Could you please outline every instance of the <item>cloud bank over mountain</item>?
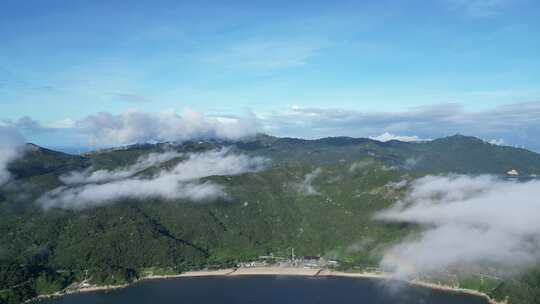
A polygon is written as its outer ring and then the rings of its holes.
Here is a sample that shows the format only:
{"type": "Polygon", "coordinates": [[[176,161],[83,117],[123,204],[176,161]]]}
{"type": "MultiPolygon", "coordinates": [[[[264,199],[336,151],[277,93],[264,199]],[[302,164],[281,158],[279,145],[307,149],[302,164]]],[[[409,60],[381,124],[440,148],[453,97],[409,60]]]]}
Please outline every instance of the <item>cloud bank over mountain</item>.
{"type": "Polygon", "coordinates": [[[118,145],[154,141],[183,141],[193,139],[219,139],[234,140],[249,136],[255,135],[257,130],[255,119],[250,117],[242,118],[209,117],[186,108],[182,114],[174,112],[150,113],[131,111],[116,115],[104,112],[89,116],[76,122],[77,127],[83,132],[89,135],[92,142],[98,145],[118,145]]]}
{"type": "Polygon", "coordinates": [[[96,170],[92,167],[89,168],[83,171],[73,171],[65,175],[60,176],[60,180],[67,185],[80,184],[97,183],[108,182],[127,178],[143,170],[170,160],[183,156],[183,154],[172,151],[157,153],[150,153],[147,155],[142,156],[133,164],[127,167],[114,170],[103,170],[105,169],[96,170]]]}
{"type": "Polygon", "coordinates": [[[37,143],[41,145],[40,138],[44,139],[56,147],[68,147],[79,146],[97,148],[122,146],[136,143],[173,141],[178,142],[203,139],[236,140],[253,136],[259,131],[260,127],[254,114],[250,113],[243,116],[210,116],[186,108],[180,113],[171,110],[152,113],[132,110],[116,114],[101,112],[78,119],[65,118],[59,121],[44,123],[35,120],[27,116],[14,120],[0,120],[5,125],[18,130],[31,139],[37,139],[37,143]]]}
{"type": "Polygon", "coordinates": [[[380,265],[386,270],[391,271],[401,277],[410,278],[420,274],[432,274],[453,269],[471,269],[488,265],[499,265],[505,269],[510,269],[518,271],[524,267],[540,260],[540,224],[538,220],[540,207],[540,181],[521,182],[504,180],[491,176],[484,175],[475,177],[465,176],[426,176],[411,183],[409,193],[393,207],[378,214],[377,219],[392,222],[417,224],[424,225],[427,229],[418,236],[412,237],[387,250],[380,265]]]}
{"type": "Polygon", "coordinates": [[[203,178],[213,176],[228,176],[263,170],[268,163],[267,159],[259,157],[252,157],[241,154],[234,154],[225,149],[213,151],[183,155],[183,159],[171,169],[160,169],[157,173],[148,175],[138,174],[150,164],[155,165],[172,158],[173,154],[168,154],[159,156],[155,155],[139,159],[137,163],[122,170],[113,171],[101,170],[93,172],[73,172],[62,178],[64,185],[46,193],[36,201],[45,208],[82,209],[111,203],[123,199],[138,199],[159,198],[169,200],[211,201],[220,198],[226,198],[227,196],[224,186],[210,181],[202,181],[203,178]]]}
{"type": "MultiPolygon", "coordinates": [[[[509,145],[523,146],[529,149],[540,151],[540,140],[537,135],[540,131],[540,102],[528,102],[503,105],[475,111],[468,110],[458,103],[440,104],[413,108],[400,111],[363,111],[351,109],[335,108],[323,108],[295,106],[288,110],[261,116],[260,124],[264,126],[268,133],[279,136],[295,136],[307,138],[317,138],[328,136],[377,137],[384,133],[402,135],[394,139],[409,141],[419,139],[438,138],[459,133],[478,137],[486,140],[497,139],[497,143],[503,142],[509,145]]],[[[383,136],[380,140],[388,140],[390,136],[383,136]]]]}
{"type": "Polygon", "coordinates": [[[475,111],[471,111],[456,103],[425,106],[398,111],[361,111],[352,109],[303,107],[295,106],[289,109],[264,113],[252,113],[242,116],[216,116],[206,115],[186,108],[181,114],[173,111],[155,112],[128,111],[118,114],[101,112],[78,119],[68,118],[46,124],[38,122],[29,117],[23,117],[14,121],[4,121],[4,123],[16,128],[28,138],[41,145],[40,138],[53,143],[58,147],[74,146],[109,147],[144,142],[169,141],[183,141],[197,139],[212,139],[235,140],[246,138],[261,132],[277,136],[298,137],[311,139],[332,136],[370,137],[382,141],[396,140],[405,141],[415,141],[438,138],[459,133],[478,137],[492,143],[523,147],[540,152],[540,140],[537,135],[540,131],[540,102],[529,102],[503,105],[475,111]]]}
{"type": "Polygon", "coordinates": [[[8,170],[8,164],[12,161],[21,156],[22,156],[24,147],[25,140],[23,136],[18,132],[18,130],[10,126],[5,126],[0,123],[0,187],[11,179],[11,174],[8,170]]]}
{"type": "Polygon", "coordinates": [[[384,133],[378,136],[373,136],[369,138],[382,142],[386,142],[394,140],[406,142],[413,142],[422,141],[422,139],[417,136],[406,136],[393,134],[388,132],[384,132],[384,133]]]}

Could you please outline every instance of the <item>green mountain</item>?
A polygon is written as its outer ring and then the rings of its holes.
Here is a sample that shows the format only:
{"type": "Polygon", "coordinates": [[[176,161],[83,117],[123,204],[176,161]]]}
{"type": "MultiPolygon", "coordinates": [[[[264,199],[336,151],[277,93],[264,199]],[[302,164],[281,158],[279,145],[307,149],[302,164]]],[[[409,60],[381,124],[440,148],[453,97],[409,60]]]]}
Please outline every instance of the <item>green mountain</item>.
{"type": "MultiPolygon", "coordinates": [[[[402,195],[402,190],[388,185],[428,174],[505,174],[514,169],[523,177],[540,174],[540,155],[526,150],[492,145],[475,138],[458,135],[426,142],[410,143],[395,141],[383,142],[362,138],[339,137],[309,140],[260,135],[251,139],[237,142],[215,141],[193,141],[181,143],[142,144],[93,152],[78,156],[61,153],[30,145],[23,157],[11,163],[9,169],[15,178],[0,189],[0,303],[17,303],[40,294],[57,291],[74,282],[87,279],[98,284],[118,284],[142,276],[148,271],[174,273],[205,267],[225,267],[271,253],[277,256],[287,256],[292,248],[300,255],[319,255],[339,259],[343,269],[372,267],[377,266],[384,249],[422,227],[383,223],[372,220],[373,213],[388,207],[402,195]],[[125,168],[149,153],[172,151],[183,153],[210,151],[226,147],[234,152],[269,158],[271,163],[266,170],[231,176],[212,176],[204,178],[224,186],[229,198],[210,202],[195,202],[184,199],[120,199],[101,206],[79,210],[53,208],[45,210],[35,201],[43,194],[63,185],[59,177],[74,171],[125,168]],[[311,182],[317,192],[311,196],[300,189],[307,175],[316,171],[311,182]]],[[[538,275],[529,274],[525,279],[507,282],[486,290],[499,298],[519,292],[519,303],[524,303],[537,293],[538,275]]],[[[133,174],[149,174],[182,161],[180,156],[133,174]]],[[[480,290],[488,287],[474,285],[480,290]]]]}
{"type": "Polygon", "coordinates": [[[338,161],[354,161],[360,156],[370,156],[390,166],[396,166],[406,169],[411,169],[418,172],[428,173],[491,174],[504,174],[510,170],[515,169],[523,175],[536,174],[540,172],[540,161],[538,154],[524,149],[493,145],[477,138],[460,135],[456,135],[448,137],[424,142],[414,143],[397,141],[381,142],[364,138],[336,137],[313,140],[308,140],[289,138],[277,138],[266,136],[261,136],[254,140],[236,144],[239,149],[281,160],[298,160],[316,164],[323,164],[334,163],[338,161]]]}

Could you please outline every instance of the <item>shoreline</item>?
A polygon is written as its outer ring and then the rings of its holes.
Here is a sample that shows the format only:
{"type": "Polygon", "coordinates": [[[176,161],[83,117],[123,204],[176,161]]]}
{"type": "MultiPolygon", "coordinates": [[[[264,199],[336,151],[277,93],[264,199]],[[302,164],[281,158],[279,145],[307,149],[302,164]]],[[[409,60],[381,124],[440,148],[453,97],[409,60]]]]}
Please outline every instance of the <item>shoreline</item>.
{"type": "Polygon", "coordinates": [[[380,280],[391,280],[401,282],[408,285],[436,290],[465,294],[484,298],[491,304],[508,304],[505,302],[500,302],[495,300],[490,297],[485,293],[477,290],[469,289],[434,283],[427,282],[419,280],[405,280],[397,278],[388,273],[376,272],[361,272],[357,273],[353,272],[329,271],[327,269],[327,273],[322,274],[318,276],[338,277],[361,278],[373,279],[380,280]]]}
{"type": "Polygon", "coordinates": [[[507,302],[498,302],[485,293],[476,290],[456,287],[416,280],[407,281],[393,277],[391,274],[379,272],[350,272],[336,271],[320,268],[304,268],[282,267],[252,267],[250,268],[232,268],[213,270],[200,270],[188,271],[180,274],[166,275],[148,275],[140,278],[130,283],[118,285],[91,285],[85,282],[78,283],[61,291],[51,294],[40,295],[23,303],[29,303],[41,300],[62,297],[70,294],[92,292],[107,291],[125,288],[131,286],[136,283],[148,280],[159,280],[183,278],[210,277],[229,277],[252,276],[292,276],[315,277],[335,277],[358,278],[381,280],[390,280],[399,281],[413,286],[448,292],[460,293],[484,298],[491,304],[507,304],[507,302]]]}

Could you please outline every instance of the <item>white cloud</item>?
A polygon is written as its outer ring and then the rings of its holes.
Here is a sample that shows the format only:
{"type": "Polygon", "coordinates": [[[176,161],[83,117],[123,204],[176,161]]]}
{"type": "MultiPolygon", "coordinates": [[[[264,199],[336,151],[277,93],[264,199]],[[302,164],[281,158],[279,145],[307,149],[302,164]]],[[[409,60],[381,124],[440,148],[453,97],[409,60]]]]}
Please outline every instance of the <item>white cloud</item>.
{"type": "Polygon", "coordinates": [[[27,116],[14,120],[3,120],[3,124],[15,128],[32,139],[37,138],[45,138],[49,145],[67,147],[78,146],[98,148],[124,145],[147,142],[181,141],[204,139],[237,140],[256,135],[259,127],[256,116],[251,113],[241,117],[231,116],[208,116],[186,108],[181,114],[172,110],[155,113],[136,111],[129,111],[119,114],[113,114],[106,112],[97,113],[78,120],[69,118],[47,123],[38,122],[27,116]]]}
{"type": "Polygon", "coordinates": [[[355,162],[350,165],[349,170],[351,172],[355,172],[355,171],[363,169],[373,164],[374,162],[374,161],[370,159],[365,159],[367,160],[363,160],[355,162]]]}
{"type": "Polygon", "coordinates": [[[315,188],[312,184],[313,182],[322,172],[321,168],[316,168],[315,170],[305,175],[303,181],[297,185],[299,191],[305,195],[318,195],[320,194],[315,188]]]}
{"type": "Polygon", "coordinates": [[[150,100],[146,97],[140,94],[123,92],[114,92],[110,93],[104,94],[115,98],[112,99],[133,103],[137,103],[146,102],[150,100]]]}
{"type": "MultiPolygon", "coordinates": [[[[170,170],[162,170],[152,177],[130,177],[122,178],[127,172],[131,173],[134,167],[143,168],[143,164],[136,164],[124,171],[106,172],[95,176],[84,172],[80,175],[76,173],[70,175],[78,178],[66,179],[70,182],[75,181],[85,181],[84,176],[89,184],[65,185],[48,192],[37,200],[45,208],[56,207],[70,209],[81,209],[101,205],[128,198],[133,199],[160,198],[169,200],[180,199],[186,199],[194,201],[208,201],[226,197],[226,193],[224,187],[215,183],[207,181],[200,181],[201,178],[212,176],[228,176],[263,170],[268,163],[268,159],[230,153],[227,149],[200,153],[188,154],[186,159],[182,161],[170,170]],[[105,181],[104,183],[95,183],[96,180],[105,181]]],[[[140,163],[149,163],[148,159],[141,159],[140,163]]]]}
{"type": "Polygon", "coordinates": [[[142,142],[157,141],[183,141],[193,139],[212,138],[217,139],[234,140],[249,136],[255,135],[257,131],[257,125],[254,117],[242,118],[223,118],[209,117],[186,108],[181,115],[174,112],[164,112],[156,114],[134,111],[130,111],[117,115],[104,112],[89,116],[77,122],[77,127],[89,135],[93,143],[100,146],[111,145],[119,145],[142,142]]]}
{"type": "Polygon", "coordinates": [[[393,134],[388,132],[385,132],[378,136],[370,137],[372,139],[383,142],[387,142],[393,140],[401,141],[406,142],[412,142],[423,141],[417,136],[402,136],[393,134]]]}
{"type": "Polygon", "coordinates": [[[540,181],[521,182],[504,180],[491,176],[428,176],[414,181],[408,194],[393,207],[378,214],[376,218],[384,221],[411,223],[425,225],[426,230],[418,236],[414,236],[391,248],[385,254],[381,264],[385,270],[394,272],[400,276],[410,278],[420,274],[432,274],[459,268],[471,269],[494,265],[507,269],[520,269],[540,259],[540,221],[538,221],[540,206],[540,181]]]}
{"type": "Polygon", "coordinates": [[[264,129],[277,136],[293,136],[305,138],[317,138],[329,136],[342,136],[365,137],[375,134],[387,133],[392,134],[413,134],[420,139],[438,138],[459,133],[484,138],[495,138],[502,139],[509,145],[523,146],[540,152],[540,140],[537,135],[540,131],[540,102],[523,103],[508,104],[479,111],[467,111],[461,104],[441,104],[412,108],[408,110],[383,112],[365,112],[352,109],[312,108],[295,107],[282,112],[276,112],[260,118],[260,122],[264,129]]]}
{"type": "Polygon", "coordinates": [[[61,129],[74,128],[76,125],[76,121],[72,119],[68,118],[60,120],[56,121],[55,121],[46,125],[47,128],[57,129],[61,129]]]}
{"type": "Polygon", "coordinates": [[[94,170],[94,168],[89,168],[83,171],[74,171],[60,177],[60,180],[67,185],[77,184],[100,183],[128,178],[141,171],[151,167],[181,156],[184,154],[172,151],[167,152],[159,153],[152,153],[142,156],[133,164],[125,168],[109,171],[111,170],[94,170]]]}
{"type": "Polygon", "coordinates": [[[509,104],[475,112],[469,111],[459,104],[441,104],[391,112],[365,112],[349,109],[304,108],[299,106],[293,106],[282,112],[273,112],[243,117],[218,117],[205,115],[188,110],[180,114],[174,112],[150,113],[133,111],[120,114],[98,113],[76,121],[65,120],[47,125],[40,124],[26,116],[10,124],[32,139],[31,135],[42,137],[55,142],[55,146],[87,146],[91,141],[95,147],[118,146],[137,142],[158,141],[182,141],[202,138],[235,140],[251,136],[260,131],[277,136],[312,138],[335,136],[367,137],[374,134],[384,134],[378,139],[385,140],[392,138],[406,140],[437,138],[458,133],[489,139],[495,139],[508,145],[517,146],[540,151],[540,139],[537,135],[540,131],[540,102],[509,104]],[[394,134],[414,134],[414,136],[399,136],[394,134]]]}
{"type": "Polygon", "coordinates": [[[505,145],[505,143],[504,139],[500,138],[498,139],[492,139],[488,141],[490,144],[495,145],[505,145]]]}
{"type": "Polygon", "coordinates": [[[14,128],[8,125],[4,124],[0,122],[0,186],[8,182],[11,177],[11,174],[8,169],[8,164],[12,161],[23,155],[23,149],[25,141],[24,137],[14,128]]]}
{"type": "Polygon", "coordinates": [[[414,168],[422,161],[423,157],[421,156],[417,157],[411,157],[406,159],[403,165],[404,168],[410,170],[414,168]]]}

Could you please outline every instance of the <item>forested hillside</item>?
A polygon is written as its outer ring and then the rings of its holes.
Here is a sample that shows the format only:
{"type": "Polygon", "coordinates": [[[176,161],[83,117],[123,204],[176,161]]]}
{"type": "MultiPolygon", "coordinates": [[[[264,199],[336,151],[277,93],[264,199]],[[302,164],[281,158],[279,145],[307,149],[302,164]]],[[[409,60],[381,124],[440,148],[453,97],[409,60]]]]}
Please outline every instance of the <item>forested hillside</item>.
{"type": "MultiPolygon", "coordinates": [[[[293,247],[298,255],[318,255],[339,259],[343,268],[377,267],[384,249],[422,227],[412,225],[384,223],[373,219],[373,214],[394,204],[405,190],[399,183],[429,174],[492,174],[504,176],[513,169],[524,179],[540,173],[540,155],[526,150],[492,145],[478,139],[459,135],[421,143],[387,142],[342,137],[306,140],[259,135],[255,138],[238,142],[206,141],[134,145],[118,149],[103,150],[76,156],[29,145],[23,157],[11,163],[9,169],[15,178],[0,188],[0,302],[17,303],[41,294],[59,290],[74,282],[87,279],[96,284],[120,284],[142,276],[149,270],[173,273],[207,267],[227,267],[268,254],[287,256],[293,247]],[[78,182],[66,183],[67,177],[76,180],[73,172],[83,172],[86,179],[97,178],[91,185],[104,183],[95,172],[110,173],[108,179],[118,178],[130,168],[129,176],[137,181],[177,166],[194,153],[219,150],[225,147],[229,153],[244,154],[264,161],[264,168],[201,177],[200,185],[217,185],[225,194],[209,201],[177,196],[173,199],[122,196],[115,199],[108,198],[98,204],[70,205],[69,199],[62,205],[44,204],[44,195],[54,190],[54,195],[79,186],[78,182]],[[136,166],[143,156],[169,153],[167,158],[146,166],[136,166]]],[[[523,277],[504,282],[492,294],[499,298],[516,293],[514,303],[536,303],[539,278],[537,272],[530,272],[523,277]]]]}

